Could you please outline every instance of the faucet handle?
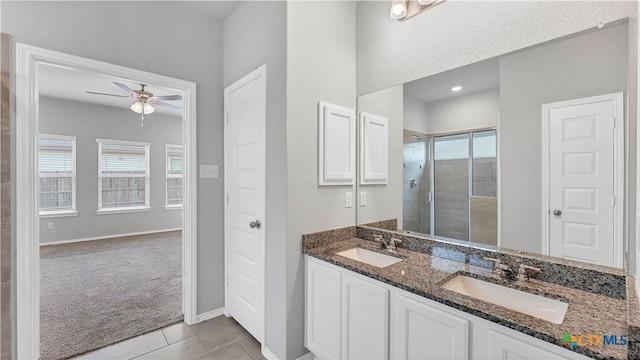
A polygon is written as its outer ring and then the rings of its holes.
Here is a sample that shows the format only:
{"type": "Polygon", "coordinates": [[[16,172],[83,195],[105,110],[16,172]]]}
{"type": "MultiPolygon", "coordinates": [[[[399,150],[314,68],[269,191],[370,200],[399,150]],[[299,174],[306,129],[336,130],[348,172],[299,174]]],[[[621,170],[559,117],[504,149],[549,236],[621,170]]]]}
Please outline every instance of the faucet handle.
{"type": "Polygon", "coordinates": [[[402,244],[402,240],[400,239],[395,238],[391,238],[391,240],[390,240],[392,244],[397,245],[402,244]]]}
{"type": "Polygon", "coordinates": [[[527,270],[538,273],[542,271],[542,269],[530,266],[523,264],[522,263],[519,267],[518,272],[516,278],[519,281],[525,281],[528,279],[527,270]]]}
{"type": "Polygon", "coordinates": [[[377,242],[382,242],[383,238],[383,236],[381,235],[373,235],[374,240],[377,242]]]}
{"type": "Polygon", "coordinates": [[[494,266],[492,270],[492,275],[493,275],[500,278],[504,276],[505,275],[505,271],[508,272],[513,272],[511,268],[507,264],[503,264],[501,260],[497,258],[483,257],[484,260],[490,261],[494,263],[494,266]]]}

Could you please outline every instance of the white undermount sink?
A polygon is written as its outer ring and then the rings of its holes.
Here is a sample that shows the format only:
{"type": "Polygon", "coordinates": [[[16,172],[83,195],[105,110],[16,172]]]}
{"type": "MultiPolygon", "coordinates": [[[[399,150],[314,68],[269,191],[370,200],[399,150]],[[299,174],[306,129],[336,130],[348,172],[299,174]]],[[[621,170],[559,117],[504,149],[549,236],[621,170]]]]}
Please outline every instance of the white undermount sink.
{"type": "Polygon", "coordinates": [[[563,320],[568,307],[567,303],[537,295],[474,278],[462,275],[458,275],[441,286],[443,288],[516,311],[529,315],[557,324],[561,324],[563,320]]]}
{"type": "Polygon", "coordinates": [[[403,259],[360,248],[353,248],[351,249],[336,253],[338,255],[381,268],[383,268],[396,263],[402,261],[403,259]]]}

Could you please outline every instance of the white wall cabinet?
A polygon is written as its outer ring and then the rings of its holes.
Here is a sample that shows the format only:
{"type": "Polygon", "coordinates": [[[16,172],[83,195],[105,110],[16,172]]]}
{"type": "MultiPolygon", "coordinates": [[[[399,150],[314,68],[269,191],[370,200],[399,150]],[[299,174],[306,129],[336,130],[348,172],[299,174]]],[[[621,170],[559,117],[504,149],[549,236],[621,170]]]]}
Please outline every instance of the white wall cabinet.
{"type": "Polygon", "coordinates": [[[435,308],[422,299],[418,299],[397,293],[393,296],[392,307],[392,330],[391,347],[393,352],[392,359],[450,360],[469,359],[469,320],[465,319],[435,308]]]}
{"type": "Polygon", "coordinates": [[[359,161],[360,165],[360,185],[366,185],[388,184],[388,119],[363,112],[360,112],[360,157],[359,161]]]}
{"type": "Polygon", "coordinates": [[[336,105],[323,102],[318,102],[318,176],[319,185],[353,185],[355,178],[356,136],[355,115],[353,110],[336,105]]]}
{"type": "Polygon", "coordinates": [[[374,284],[343,273],[342,278],[342,318],[343,328],[343,359],[388,359],[388,308],[389,290],[374,284]]]}
{"type": "Polygon", "coordinates": [[[460,360],[587,360],[587,357],[475,316],[364,276],[320,260],[305,256],[306,270],[306,347],[319,359],[388,359],[391,353],[391,359],[460,360]]]}

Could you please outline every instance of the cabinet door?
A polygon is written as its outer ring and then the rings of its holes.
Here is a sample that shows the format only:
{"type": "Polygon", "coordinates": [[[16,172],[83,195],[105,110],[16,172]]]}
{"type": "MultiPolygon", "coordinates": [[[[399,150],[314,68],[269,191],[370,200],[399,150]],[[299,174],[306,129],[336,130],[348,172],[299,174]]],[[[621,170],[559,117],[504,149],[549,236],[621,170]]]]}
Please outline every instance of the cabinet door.
{"type": "Polygon", "coordinates": [[[341,326],[340,317],[341,295],[341,276],[340,272],[329,268],[312,260],[307,259],[306,264],[306,328],[305,345],[317,358],[328,359],[341,359],[341,326]]]}
{"type": "Polygon", "coordinates": [[[397,293],[394,298],[394,313],[392,317],[392,350],[394,359],[447,360],[461,360],[469,358],[469,321],[428,305],[427,300],[419,301],[397,293]]]}
{"type": "Polygon", "coordinates": [[[382,287],[346,274],[342,274],[343,312],[343,359],[388,359],[388,290],[382,287]]]}
{"type": "Polygon", "coordinates": [[[552,359],[556,360],[571,359],[588,359],[577,353],[570,353],[565,356],[558,354],[565,351],[563,349],[551,344],[546,344],[539,346],[533,341],[526,342],[490,328],[487,333],[488,339],[488,353],[486,357],[481,357],[481,359],[494,360],[545,360],[552,359]],[[550,351],[552,348],[557,348],[557,351],[550,351]]]}

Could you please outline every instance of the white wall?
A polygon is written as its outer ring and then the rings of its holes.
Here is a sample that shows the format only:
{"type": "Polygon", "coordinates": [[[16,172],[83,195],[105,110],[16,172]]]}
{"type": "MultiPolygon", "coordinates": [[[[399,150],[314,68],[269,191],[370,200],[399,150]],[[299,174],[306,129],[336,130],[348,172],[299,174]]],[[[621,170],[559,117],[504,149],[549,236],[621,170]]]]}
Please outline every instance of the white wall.
{"type": "Polygon", "coordinates": [[[607,23],[628,17],[637,17],[637,3],[632,1],[591,1],[587,2],[565,1],[448,1],[405,22],[389,19],[389,1],[357,1],[357,94],[361,95],[521,49],[563,36],[594,27],[600,22],[607,23]]]}
{"type": "MultiPolygon", "coordinates": [[[[405,90],[403,98],[403,119],[404,117],[403,125],[404,129],[407,129],[425,134],[429,131],[428,127],[429,117],[428,104],[409,95],[408,95],[405,90]]],[[[361,99],[366,97],[367,95],[358,97],[358,101],[360,104],[361,99]]]]}
{"type": "Polygon", "coordinates": [[[359,201],[356,202],[358,206],[357,215],[357,223],[366,223],[397,218],[399,226],[402,226],[403,201],[403,86],[399,85],[364,96],[358,97],[358,112],[365,112],[383,117],[388,119],[388,183],[384,185],[359,185],[358,193],[366,191],[367,205],[363,207],[359,206],[359,201]]]}
{"type": "Polygon", "coordinates": [[[265,345],[272,353],[280,355],[286,352],[286,337],[287,299],[286,292],[282,290],[286,288],[286,245],[287,168],[286,159],[286,81],[287,3],[282,1],[266,2],[243,2],[224,22],[224,85],[228,86],[261,65],[267,64],[267,124],[266,157],[268,166],[266,168],[266,271],[268,275],[266,279],[265,318],[265,345]]]}
{"type": "Polygon", "coordinates": [[[285,249],[287,260],[287,303],[279,305],[287,308],[286,343],[286,353],[276,353],[280,359],[294,359],[304,353],[304,269],[301,248],[301,234],[313,231],[355,224],[355,208],[345,209],[345,192],[355,190],[350,186],[318,187],[317,162],[317,104],[320,100],[350,108],[355,108],[356,95],[355,91],[356,81],[356,48],[355,27],[356,3],[351,1],[335,2],[315,2],[296,1],[287,3],[287,202],[287,245],[285,249]]]}
{"type": "MultiPolygon", "coordinates": [[[[197,160],[199,164],[223,164],[223,114],[222,49],[222,23],[174,2],[12,2],[2,1],[1,31],[13,35],[18,42],[190,81],[197,82],[197,160]]],[[[197,313],[203,313],[224,306],[223,279],[223,184],[221,179],[198,179],[198,230],[197,313]]]]}
{"type": "Polygon", "coordinates": [[[428,118],[426,122],[427,134],[438,134],[455,132],[492,127],[498,126],[500,115],[500,94],[499,89],[491,89],[470,94],[439,101],[433,102],[427,104],[428,114],[428,118]]]}
{"type": "Polygon", "coordinates": [[[118,108],[45,97],[40,97],[40,133],[76,136],[76,187],[77,191],[76,198],[78,216],[68,217],[40,218],[40,242],[64,241],[139,232],[149,232],[181,228],[181,210],[165,210],[165,144],[181,144],[182,140],[181,134],[182,120],[180,116],[173,116],[157,113],[148,116],[144,128],[140,126],[139,115],[126,108],[118,108]],[[97,138],[146,142],[150,143],[150,211],[121,214],[96,214],[98,197],[98,153],[97,138]],[[54,223],[54,230],[48,230],[47,223],[54,223]]]}
{"type": "MultiPolygon", "coordinates": [[[[501,122],[500,126],[501,208],[502,247],[524,250],[540,253],[542,245],[542,211],[541,144],[542,104],[618,92],[626,92],[628,71],[627,41],[628,29],[625,24],[520,52],[500,59],[501,122]]],[[[634,193],[627,196],[627,200],[636,198],[634,193]]],[[[635,171],[635,160],[630,165],[635,171]]]]}

